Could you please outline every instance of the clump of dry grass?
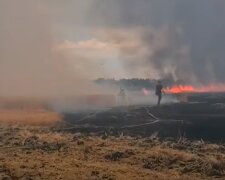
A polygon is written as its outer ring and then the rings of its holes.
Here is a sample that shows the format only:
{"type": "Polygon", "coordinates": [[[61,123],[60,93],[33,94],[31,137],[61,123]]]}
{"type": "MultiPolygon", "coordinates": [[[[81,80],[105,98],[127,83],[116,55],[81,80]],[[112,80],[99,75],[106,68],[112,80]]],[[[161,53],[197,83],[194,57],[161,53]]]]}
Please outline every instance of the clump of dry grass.
{"type": "Polygon", "coordinates": [[[150,153],[149,153],[147,158],[143,159],[144,164],[143,166],[144,168],[159,171],[175,170],[182,174],[195,173],[203,174],[209,176],[225,176],[225,160],[224,156],[219,159],[211,156],[211,157],[206,155],[202,157],[201,157],[197,154],[193,154],[193,153],[175,150],[170,148],[165,148],[158,147],[151,149],[150,153]]]}

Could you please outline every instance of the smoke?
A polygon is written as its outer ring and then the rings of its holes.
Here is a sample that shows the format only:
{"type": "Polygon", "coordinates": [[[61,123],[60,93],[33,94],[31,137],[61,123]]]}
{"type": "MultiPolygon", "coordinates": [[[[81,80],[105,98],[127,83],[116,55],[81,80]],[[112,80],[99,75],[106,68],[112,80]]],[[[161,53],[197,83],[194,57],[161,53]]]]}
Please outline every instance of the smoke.
{"type": "Polygon", "coordinates": [[[51,47],[52,39],[49,25],[44,15],[38,8],[38,2],[23,0],[19,2],[10,0],[8,1],[1,1],[0,4],[0,54],[0,74],[1,94],[24,94],[36,92],[43,92],[47,83],[47,82],[51,83],[53,78],[51,72],[53,64],[51,60],[51,47]]]}
{"type": "MultiPolygon", "coordinates": [[[[224,73],[225,53],[224,49],[225,43],[225,22],[223,17],[225,16],[225,2],[222,0],[201,0],[197,1],[193,0],[172,0],[167,2],[163,0],[153,1],[120,0],[110,1],[105,1],[95,0],[90,11],[88,23],[92,26],[110,29],[125,29],[129,35],[130,30],[140,27],[146,31],[140,31],[138,39],[142,41],[140,48],[144,46],[152,53],[146,54],[136,55],[128,57],[129,52],[136,52],[140,50],[128,51],[123,54],[121,59],[127,59],[124,71],[130,71],[134,68],[143,72],[142,76],[146,76],[146,65],[150,71],[156,71],[155,75],[163,77],[169,75],[175,79],[182,79],[187,81],[204,83],[215,82],[225,82],[224,73]],[[161,46],[157,44],[162,43],[161,46]]],[[[126,36],[120,36],[120,42],[127,41],[126,36]]]]}
{"type": "Polygon", "coordinates": [[[178,35],[182,36],[179,28],[170,27],[164,26],[159,29],[157,28],[145,27],[133,28],[132,30],[126,29],[118,29],[104,30],[104,33],[98,33],[103,36],[103,40],[108,42],[109,44],[113,44],[118,50],[121,61],[121,65],[126,73],[128,77],[142,77],[162,78],[166,78],[170,77],[175,80],[180,78],[185,79],[190,81],[194,79],[188,71],[191,71],[190,58],[190,51],[188,46],[182,44],[179,39],[178,35]],[[186,71],[181,70],[185,66],[186,71]]]}
{"type": "MultiPolygon", "coordinates": [[[[51,18],[49,15],[50,12],[48,7],[44,6],[43,1],[29,0],[22,0],[18,1],[10,0],[5,1],[0,1],[0,87],[0,96],[15,96],[38,97],[54,97],[67,96],[81,94],[97,92],[98,90],[93,84],[88,81],[86,74],[91,73],[91,67],[87,67],[86,72],[73,69],[65,53],[54,52],[54,48],[56,43],[53,27],[53,23],[51,18]]],[[[74,61],[83,61],[78,56],[74,61]]]]}
{"type": "Polygon", "coordinates": [[[225,2],[221,0],[196,0],[172,0],[168,2],[161,0],[156,1],[116,0],[111,1],[85,0],[81,2],[73,1],[25,0],[16,1],[9,0],[0,2],[0,94],[8,96],[14,95],[39,96],[61,96],[94,92],[101,92],[89,81],[99,77],[126,78],[134,77],[153,78],[172,78],[176,80],[182,79],[188,82],[198,82],[202,83],[217,82],[224,82],[225,32],[225,22],[223,18],[225,14],[225,2]]]}

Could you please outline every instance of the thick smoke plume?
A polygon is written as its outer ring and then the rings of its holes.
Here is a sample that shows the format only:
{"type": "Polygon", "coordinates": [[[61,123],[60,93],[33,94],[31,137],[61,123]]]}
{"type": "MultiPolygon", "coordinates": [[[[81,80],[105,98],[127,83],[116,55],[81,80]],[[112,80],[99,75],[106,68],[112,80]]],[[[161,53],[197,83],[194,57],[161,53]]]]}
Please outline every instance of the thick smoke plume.
{"type": "MultiPolygon", "coordinates": [[[[136,57],[131,55],[131,63],[128,59],[124,69],[130,71],[135,64],[136,69],[142,69],[144,73],[149,61],[149,71],[158,71],[159,76],[171,76],[176,79],[183,79],[188,81],[204,83],[215,82],[225,82],[224,76],[225,54],[224,48],[225,46],[225,23],[224,19],[225,13],[225,2],[222,0],[175,0],[167,1],[163,0],[151,1],[122,0],[108,1],[94,0],[90,17],[95,17],[90,19],[89,23],[102,27],[121,28],[128,30],[140,27],[147,29],[146,33],[140,31],[140,36],[144,36],[141,43],[141,49],[144,45],[150,51],[149,56],[140,56],[136,57]],[[154,29],[155,33],[149,32],[149,29],[154,29]]],[[[121,36],[120,42],[126,41],[126,37],[121,36]]],[[[125,59],[130,52],[126,51],[125,59]]]]}
{"type": "MultiPolygon", "coordinates": [[[[55,41],[55,37],[53,36],[52,23],[51,19],[49,17],[49,12],[43,1],[29,0],[21,0],[19,1],[11,0],[0,1],[0,88],[0,96],[15,96],[38,97],[55,97],[66,96],[89,93],[94,93],[98,91],[95,86],[87,80],[85,73],[82,73],[73,69],[69,63],[65,54],[54,51],[55,41]]],[[[86,72],[91,73],[91,68],[87,67],[86,72]]],[[[80,59],[76,59],[73,61],[81,61],[80,59]]]]}
{"type": "Polygon", "coordinates": [[[117,0],[110,1],[94,0],[75,1],[25,0],[9,0],[0,2],[0,94],[6,96],[61,96],[100,91],[86,79],[105,78],[127,78],[131,77],[156,78],[170,78],[176,80],[182,79],[188,82],[201,83],[224,82],[225,32],[225,2],[221,0],[188,0],[173,0],[169,1],[159,0],[155,1],[117,0]]]}

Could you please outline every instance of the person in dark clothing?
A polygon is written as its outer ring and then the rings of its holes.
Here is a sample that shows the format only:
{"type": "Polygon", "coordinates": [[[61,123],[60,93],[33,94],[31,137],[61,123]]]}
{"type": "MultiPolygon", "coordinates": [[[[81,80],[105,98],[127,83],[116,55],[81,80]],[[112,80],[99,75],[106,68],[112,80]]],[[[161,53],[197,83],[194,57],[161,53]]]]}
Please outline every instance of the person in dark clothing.
{"type": "Polygon", "coordinates": [[[162,96],[163,86],[161,81],[158,81],[156,86],[155,93],[157,97],[158,95],[158,101],[157,105],[159,106],[161,102],[162,96]]]}
{"type": "Polygon", "coordinates": [[[120,91],[118,95],[119,99],[118,100],[120,101],[118,101],[120,105],[126,105],[126,96],[125,89],[124,89],[120,87],[120,91]]]}

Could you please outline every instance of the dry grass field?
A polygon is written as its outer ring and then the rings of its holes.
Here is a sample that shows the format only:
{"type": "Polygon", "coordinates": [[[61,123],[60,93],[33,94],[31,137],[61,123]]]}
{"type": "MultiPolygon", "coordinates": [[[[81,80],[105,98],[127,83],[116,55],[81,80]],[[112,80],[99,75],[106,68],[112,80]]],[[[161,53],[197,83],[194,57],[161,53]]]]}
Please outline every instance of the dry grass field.
{"type": "Polygon", "coordinates": [[[1,179],[44,179],[49,180],[62,179],[75,180],[73,179],[96,180],[102,179],[115,180],[126,179],[167,180],[178,179],[176,180],[190,179],[194,180],[201,179],[225,179],[225,145],[209,144],[198,141],[192,142],[185,140],[180,141],[172,140],[165,140],[146,138],[118,137],[108,136],[84,135],[79,133],[73,134],[55,132],[52,128],[32,126],[24,128],[23,126],[14,127],[6,126],[1,126],[0,133],[0,175],[1,179]]]}
{"type": "Polygon", "coordinates": [[[50,110],[45,100],[36,99],[30,98],[0,98],[0,123],[3,124],[7,124],[14,125],[18,124],[23,125],[33,125],[37,126],[41,125],[45,126],[46,125],[52,125],[62,120],[62,116],[57,113],[50,110]]]}
{"type": "Polygon", "coordinates": [[[0,123],[3,124],[18,124],[23,125],[21,124],[28,125],[52,125],[62,120],[60,115],[58,113],[41,109],[29,109],[31,110],[23,109],[19,110],[15,109],[0,109],[0,123]]]}
{"type": "Polygon", "coordinates": [[[37,106],[31,108],[10,106],[6,108],[4,107],[0,109],[0,179],[9,180],[72,180],[80,179],[81,180],[137,180],[141,179],[146,180],[176,180],[225,179],[225,144],[211,144],[200,141],[190,141],[186,139],[162,139],[155,137],[142,138],[138,136],[134,137],[119,135],[96,134],[92,133],[88,135],[74,131],[73,133],[61,130],[64,127],[63,118],[60,114],[37,106]]]}

